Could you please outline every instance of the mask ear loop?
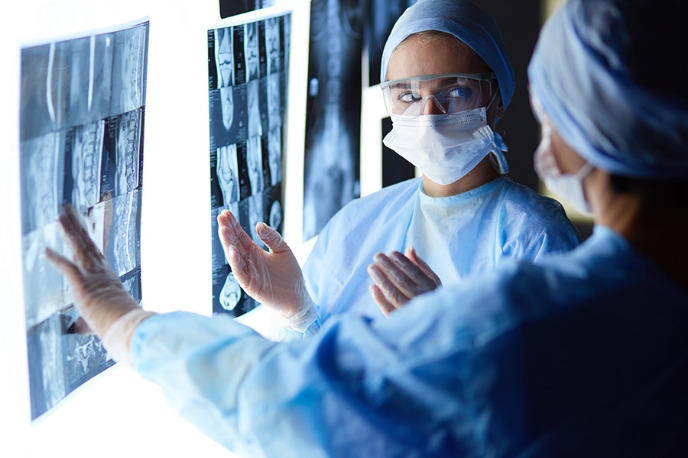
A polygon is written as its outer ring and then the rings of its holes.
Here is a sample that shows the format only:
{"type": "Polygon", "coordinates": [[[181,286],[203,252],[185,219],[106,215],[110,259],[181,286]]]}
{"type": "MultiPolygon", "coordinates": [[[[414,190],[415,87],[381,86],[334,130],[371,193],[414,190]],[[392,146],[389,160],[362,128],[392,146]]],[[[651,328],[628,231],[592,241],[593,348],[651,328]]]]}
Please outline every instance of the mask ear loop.
{"type": "MultiPolygon", "coordinates": [[[[508,164],[504,156],[503,151],[506,151],[506,146],[496,132],[493,134],[500,140],[495,144],[500,151],[492,151],[489,155],[491,163],[496,170],[502,175],[506,175],[509,171],[508,164]]],[[[494,102],[499,91],[497,90],[492,95],[491,99],[485,109],[486,114],[494,102]]],[[[499,115],[502,117],[505,110],[501,110],[499,115]]],[[[492,83],[490,80],[490,89],[492,92],[492,83]]]]}

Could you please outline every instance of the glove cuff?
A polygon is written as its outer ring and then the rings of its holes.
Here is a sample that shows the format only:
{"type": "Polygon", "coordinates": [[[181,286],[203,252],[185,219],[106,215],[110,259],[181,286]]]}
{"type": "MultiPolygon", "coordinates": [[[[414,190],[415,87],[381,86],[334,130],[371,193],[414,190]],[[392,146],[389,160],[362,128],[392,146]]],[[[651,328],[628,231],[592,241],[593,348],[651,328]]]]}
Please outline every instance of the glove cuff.
{"type": "Polygon", "coordinates": [[[130,345],[131,339],[138,325],[146,319],[155,314],[154,312],[150,312],[137,308],[127,313],[115,321],[106,332],[102,339],[103,344],[115,361],[133,369],[133,365],[130,354],[130,345]]]}
{"type": "Polygon", "coordinates": [[[317,313],[312,301],[309,299],[305,305],[296,315],[286,318],[279,316],[282,326],[286,329],[292,330],[297,332],[304,333],[312,323],[316,321],[317,317],[317,313]]]}

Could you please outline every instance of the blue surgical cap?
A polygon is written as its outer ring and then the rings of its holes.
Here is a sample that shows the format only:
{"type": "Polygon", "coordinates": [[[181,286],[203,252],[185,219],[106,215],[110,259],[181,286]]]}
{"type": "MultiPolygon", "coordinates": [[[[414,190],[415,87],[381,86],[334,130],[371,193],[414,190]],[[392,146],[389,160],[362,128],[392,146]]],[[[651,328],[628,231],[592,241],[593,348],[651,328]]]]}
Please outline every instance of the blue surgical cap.
{"type": "MultiPolygon", "coordinates": [[[[629,65],[638,47],[633,45],[633,41],[643,40],[647,33],[663,33],[659,30],[631,29],[630,24],[642,23],[642,9],[630,7],[631,2],[616,0],[570,0],[544,26],[528,69],[531,93],[537,98],[557,131],[568,144],[590,163],[615,175],[652,179],[675,179],[688,177],[688,100],[670,96],[641,86],[630,70],[629,65]]],[[[657,78],[661,78],[661,69],[657,68],[657,78]]],[[[661,8],[661,2],[653,7],[661,8]]]]}
{"type": "Polygon", "coordinates": [[[483,59],[496,75],[499,84],[502,101],[505,107],[510,103],[515,87],[515,78],[499,28],[494,18],[489,14],[471,2],[464,0],[421,0],[407,9],[395,24],[385,45],[382,58],[381,69],[381,81],[385,81],[389,62],[396,48],[409,36],[416,33],[433,30],[444,32],[453,35],[470,47],[483,59]]]}

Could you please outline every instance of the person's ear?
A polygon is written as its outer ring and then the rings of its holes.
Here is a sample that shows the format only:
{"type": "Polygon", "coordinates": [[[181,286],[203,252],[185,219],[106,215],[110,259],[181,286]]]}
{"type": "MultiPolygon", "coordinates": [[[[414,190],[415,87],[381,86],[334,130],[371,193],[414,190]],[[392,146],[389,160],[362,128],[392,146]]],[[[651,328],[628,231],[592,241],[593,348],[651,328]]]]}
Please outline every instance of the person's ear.
{"type": "Polygon", "coordinates": [[[498,120],[504,117],[505,111],[505,107],[500,95],[498,95],[498,103],[496,107],[495,114],[495,119],[498,120]]]}
{"type": "Polygon", "coordinates": [[[497,94],[489,109],[487,113],[488,120],[488,124],[494,129],[496,124],[504,115],[505,111],[505,107],[503,103],[501,98],[501,94],[497,94]]]}

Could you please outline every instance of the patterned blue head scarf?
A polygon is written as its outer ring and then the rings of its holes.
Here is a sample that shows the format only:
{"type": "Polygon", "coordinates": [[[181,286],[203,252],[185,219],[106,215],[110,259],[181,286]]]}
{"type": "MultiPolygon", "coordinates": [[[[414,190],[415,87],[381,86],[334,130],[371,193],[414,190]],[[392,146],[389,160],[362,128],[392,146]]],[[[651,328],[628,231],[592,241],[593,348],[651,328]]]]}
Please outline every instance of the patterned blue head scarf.
{"type": "MultiPolygon", "coordinates": [[[[638,60],[638,45],[651,34],[662,34],[662,30],[650,30],[661,26],[646,27],[646,12],[654,8],[666,8],[666,15],[674,14],[673,9],[662,3],[634,0],[570,0],[544,25],[528,70],[531,94],[538,99],[544,111],[557,131],[568,144],[590,163],[615,175],[651,179],[671,179],[688,178],[688,100],[642,86],[629,67],[633,59],[638,60]]],[[[662,69],[657,67],[657,77],[662,78],[662,69]]],[[[680,42],[673,46],[684,46],[680,42]]]]}
{"type": "Polygon", "coordinates": [[[495,20],[492,16],[469,1],[463,0],[420,0],[407,9],[395,24],[385,45],[382,58],[381,69],[381,81],[385,81],[389,62],[393,53],[402,42],[411,35],[420,32],[434,30],[451,34],[470,47],[481,57],[497,76],[502,102],[506,108],[513,97],[515,86],[515,78],[499,28],[495,20]]]}

